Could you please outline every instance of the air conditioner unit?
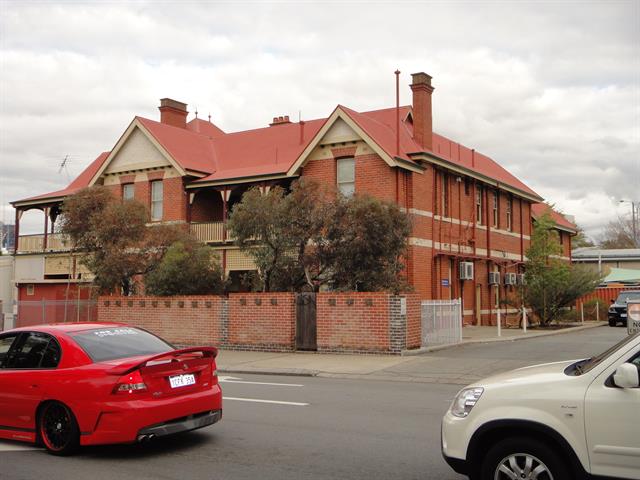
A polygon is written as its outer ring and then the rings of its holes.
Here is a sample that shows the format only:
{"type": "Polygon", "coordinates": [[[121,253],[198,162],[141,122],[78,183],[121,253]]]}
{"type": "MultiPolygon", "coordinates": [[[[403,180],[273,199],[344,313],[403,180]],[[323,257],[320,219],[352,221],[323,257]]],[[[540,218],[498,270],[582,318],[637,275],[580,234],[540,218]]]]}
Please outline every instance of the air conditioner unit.
{"type": "Polygon", "coordinates": [[[517,277],[515,273],[506,273],[505,276],[505,285],[516,285],[517,279],[517,277]]]}
{"type": "Polygon", "coordinates": [[[517,274],[517,284],[520,285],[525,285],[526,283],[526,279],[525,274],[517,274]]]}
{"type": "Polygon", "coordinates": [[[500,273],[498,272],[489,272],[489,284],[492,285],[499,285],[500,283],[500,273]]]}
{"type": "Polygon", "coordinates": [[[473,280],[474,276],[474,266],[473,262],[460,262],[459,267],[459,276],[460,280],[473,280]]]}

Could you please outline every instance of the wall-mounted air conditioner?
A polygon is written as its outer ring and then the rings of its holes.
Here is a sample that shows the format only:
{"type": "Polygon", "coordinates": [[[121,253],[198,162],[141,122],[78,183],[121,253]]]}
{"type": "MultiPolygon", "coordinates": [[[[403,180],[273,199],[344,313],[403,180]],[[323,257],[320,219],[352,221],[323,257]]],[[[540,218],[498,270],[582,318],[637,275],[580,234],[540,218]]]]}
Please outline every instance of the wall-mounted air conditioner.
{"type": "Polygon", "coordinates": [[[460,280],[473,280],[474,276],[474,266],[473,262],[460,262],[459,267],[459,276],[460,280]]]}
{"type": "Polygon", "coordinates": [[[498,272],[489,272],[489,285],[499,285],[500,283],[500,273],[498,272]]]}
{"type": "Polygon", "coordinates": [[[506,273],[505,276],[505,285],[516,285],[517,279],[517,277],[515,273],[506,273]]]}

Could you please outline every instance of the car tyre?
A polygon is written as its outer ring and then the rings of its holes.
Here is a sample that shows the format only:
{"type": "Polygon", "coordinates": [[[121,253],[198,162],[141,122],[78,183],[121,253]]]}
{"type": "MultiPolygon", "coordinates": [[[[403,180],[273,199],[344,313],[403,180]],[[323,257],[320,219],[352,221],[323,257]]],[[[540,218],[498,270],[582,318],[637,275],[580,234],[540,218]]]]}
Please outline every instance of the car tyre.
{"type": "Polygon", "coordinates": [[[617,323],[614,319],[610,319],[609,318],[608,323],[610,327],[615,327],[617,323]]]}
{"type": "Polygon", "coordinates": [[[573,478],[569,470],[562,460],[560,456],[545,444],[535,439],[527,438],[513,437],[499,441],[489,449],[482,463],[480,480],[503,480],[513,478],[528,480],[534,479],[541,480],[568,480],[573,478]]]}
{"type": "Polygon", "coordinates": [[[79,448],[80,434],[79,428],[75,417],[70,409],[64,404],[57,402],[48,402],[42,408],[38,416],[38,436],[39,440],[49,453],[59,456],[66,456],[72,454],[79,448]]]}

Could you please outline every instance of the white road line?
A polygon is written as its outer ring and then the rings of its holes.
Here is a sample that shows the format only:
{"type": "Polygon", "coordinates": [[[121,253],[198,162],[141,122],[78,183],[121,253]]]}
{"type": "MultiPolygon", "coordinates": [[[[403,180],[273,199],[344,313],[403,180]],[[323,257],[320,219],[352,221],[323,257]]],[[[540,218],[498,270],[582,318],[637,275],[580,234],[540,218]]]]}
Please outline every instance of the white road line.
{"type": "Polygon", "coordinates": [[[274,383],[266,382],[255,382],[249,381],[233,380],[229,380],[221,378],[218,383],[228,383],[241,384],[262,385],[273,386],[296,387],[302,387],[305,385],[299,384],[274,383]]]}
{"type": "Polygon", "coordinates": [[[308,403],[295,402],[281,401],[270,400],[256,399],[245,398],[233,397],[223,397],[224,400],[237,401],[257,403],[276,404],[280,405],[299,406],[306,406],[311,405],[308,403]]]}

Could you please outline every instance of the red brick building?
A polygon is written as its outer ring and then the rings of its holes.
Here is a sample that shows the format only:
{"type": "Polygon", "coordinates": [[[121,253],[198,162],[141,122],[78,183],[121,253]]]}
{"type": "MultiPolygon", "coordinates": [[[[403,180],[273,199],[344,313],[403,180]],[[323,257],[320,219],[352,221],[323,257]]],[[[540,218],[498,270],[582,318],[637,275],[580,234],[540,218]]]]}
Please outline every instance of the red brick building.
{"type": "Polygon", "coordinates": [[[192,233],[217,250],[225,272],[233,279],[240,273],[254,268],[251,259],[228,240],[225,229],[228,212],[248,188],[257,186],[265,192],[275,185],[288,186],[295,178],[310,177],[336,185],[344,194],[365,193],[399,204],[412,218],[413,230],[409,239],[406,273],[417,294],[424,299],[462,298],[465,323],[489,323],[495,320],[497,304],[519,283],[532,229],[532,205],[542,201],[541,197],[489,157],[432,131],[432,95],[434,90],[429,74],[412,74],[412,105],[359,113],[339,104],[327,118],[292,123],[287,116],[274,117],[267,128],[227,133],[209,121],[195,118],[187,122],[187,105],[167,98],[160,101],[160,122],[136,116],[110,151],[102,153],[66,189],[16,202],[16,280],[22,299],[28,284],[43,291],[69,277],[78,284],[89,280],[88,273],[67,254],[54,225],[62,200],[85,186],[100,184],[110,187],[118,197],[134,198],[149,206],[152,221],[187,223],[192,233]],[[44,235],[19,238],[19,221],[23,211],[36,208],[44,211],[44,235]]]}

